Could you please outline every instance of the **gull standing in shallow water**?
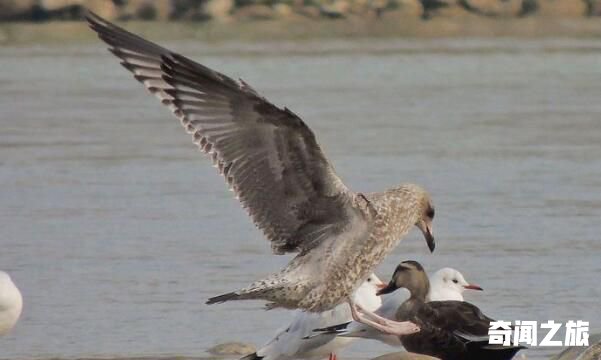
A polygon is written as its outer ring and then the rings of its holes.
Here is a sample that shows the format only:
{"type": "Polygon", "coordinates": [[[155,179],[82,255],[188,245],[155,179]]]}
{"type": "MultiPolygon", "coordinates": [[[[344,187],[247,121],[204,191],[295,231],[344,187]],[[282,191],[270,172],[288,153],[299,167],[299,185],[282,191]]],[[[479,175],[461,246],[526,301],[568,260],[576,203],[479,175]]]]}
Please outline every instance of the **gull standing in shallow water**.
{"type": "Polygon", "coordinates": [[[353,318],[386,331],[392,328],[397,332],[413,333],[420,330],[412,323],[375,322],[356,311],[351,295],[385,257],[415,225],[422,231],[430,249],[434,250],[432,231],[434,209],[427,191],[415,184],[403,184],[382,192],[367,194],[355,193],[345,186],[321,150],[311,129],[289,109],[276,107],[241,80],[237,81],[131,33],[89,12],[87,19],[90,25],[126,69],[165,105],[169,107],[204,153],[211,155],[213,162],[256,224],[271,243],[272,250],[277,254],[297,252],[297,256],[282,270],[239,290],[209,299],[208,305],[231,300],[262,299],[284,308],[323,312],[345,302],[350,304],[353,318]]]}
{"type": "MultiPolygon", "coordinates": [[[[448,300],[463,301],[463,292],[467,289],[483,291],[480,286],[468,283],[465,279],[462,273],[455,269],[447,267],[437,271],[430,277],[431,281],[431,286],[426,299],[428,301],[444,301],[448,300]]],[[[318,328],[314,328],[314,334],[307,337],[309,339],[319,338],[325,336],[329,338],[334,335],[345,338],[360,338],[376,340],[392,346],[403,346],[398,336],[382,332],[372,327],[362,323],[354,321],[350,321],[346,323],[338,323],[330,327],[318,328]]],[[[396,312],[402,303],[410,297],[408,291],[397,291],[388,295],[383,299],[382,304],[374,313],[386,319],[395,319],[396,312]]]]}
{"type": "MultiPolygon", "coordinates": [[[[309,339],[303,339],[312,333],[313,329],[346,322],[352,320],[350,310],[347,304],[341,304],[331,310],[321,313],[312,313],[296,310],[292,322],[285,328],[277,332],[275,337],[254,353],[244,357],[240,360],[281,360],[304,359],[322,359],[330,357],[330,360],[336,359],[336,352],[349,344],[354,339],[338,337],[333,335],[309,339]]],[[[381,298],[375,294],[384,285],[375,274],[371,274],[363,284],[358,288],[353,297],[356,304],[370,311],[377,309],[382,303],[381,298]]]]}
{"type": "Polygon", "coordinates": [[[19,290],[13,282],[10,276],[6,272],[0,271],[0,335],[5,335],[15,326],[21,314],[23,305],[22,296],[19,290]]]}

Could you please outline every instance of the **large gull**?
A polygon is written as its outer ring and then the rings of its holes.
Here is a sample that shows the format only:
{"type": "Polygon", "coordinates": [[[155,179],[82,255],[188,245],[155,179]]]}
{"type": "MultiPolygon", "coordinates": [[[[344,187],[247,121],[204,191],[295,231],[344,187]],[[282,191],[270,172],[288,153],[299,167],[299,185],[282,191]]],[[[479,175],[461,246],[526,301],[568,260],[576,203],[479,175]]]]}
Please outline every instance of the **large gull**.
{"type": "MultiPolygon", "coordinates": [[[[298,116],[288,109],[276,107],[243,81],[237,81],[131,33],[89,12],[86,20],[127,70],[174,113],[202,151],[209,155],[257,226],[271,243],[272,251],[277,254],[297,252],[297,256],[282,270],[239,290],[209,299],[208,304],[232,300],[255,299],[267,300],[280,307],[318,312],[329,310],[344,302],[350,303],[353,319],[379,327],[383,325],[372,321],[356,311],[351,295],[385,257],[415,225],[422,231],[432,252],[435,244],[432,234],[433,206],[427,191],[415,184],[403,184],[382,192],[366,194],[353,192],[344,185],[321,150],[312,131],[298,116]]],[[[408,332],[419,331],[413,323],[386,324],[408,332]]]]}
{"type": "MultiPolygon", "coordinates": [[[[448,300],[463,301],[463,293],[466,289],[479,290],[483,290],[480,286],[468,283],[461,272],[453,268],[445,267],[435,272],[430,278],[430,288],[426,297],[426,301],[444,301],[448,300]]],[[[355,321],[350,321],[346,323],[340,323],[324,328],[314,329],[314,333],[306,338],[311,339],[324,337],[329,338],[334,335],[345,338],[360,338],[376,340],[392,346],[403,346],[398,336],[382,332],[366,324],[355,321]]],[[[388,319],[395,319],[396,312],[401,304],[410,297],[409,290],[401,291],[399,290],[385,296],[380,307],[374,313],[388,319]]]]}
{"type": "MultiPolygon", "coordinates": [[[[349,344],[354,339],[350,338],[338,337],[334,334],[329,336],[325,335],[319,338],[304,339],[313,333],[313,329],[347,322],[352,320],[348,304],[342,304],[323,313],[313,313],[297,310],[291,323],[276,333],[273,339],[268,342],[254,353],[244,357],[240,360],[266,360],[323,359],[329,356],[331,360],[336,359],[336,352],[349,344]]],[[[384,285],[375,274],[371,274],[367,279],[355,292],[353,297],[356,304],[370,311],[375,310],[381,306],[383,300],[375,294],[384,285]]]]}
{"type": "Polygon", "coordinates": [[[15,326],[21,314],[22,310],[23,302],[21,293],[14,283],[9,275],[5,271],[0,271],[0,335],[5,335],[15,326]]]}

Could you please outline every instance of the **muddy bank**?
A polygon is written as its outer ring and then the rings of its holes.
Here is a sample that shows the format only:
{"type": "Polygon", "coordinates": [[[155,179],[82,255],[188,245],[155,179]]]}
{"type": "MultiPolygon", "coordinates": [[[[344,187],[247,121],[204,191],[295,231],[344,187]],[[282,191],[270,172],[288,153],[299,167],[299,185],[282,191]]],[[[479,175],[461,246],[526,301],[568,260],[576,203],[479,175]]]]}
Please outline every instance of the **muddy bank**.
{"type": "Polygon", "coordinates": [[[170,21],[175,20],[232,22],[236,21],[286,19],[344,19],[356,17],[379,19],[385,17],[425,19],[441,18],[459,18],[469,15],[490,18],[515,18],[532,16],[558,18],[563,19],[601,16],[601,0],[155,0],[0,0],[0,20],[15,21],[77,20],[82,18],[87,8],[110,20],[151,20],[170,21]]]}
{"type": "MultiPolygon", "coordinates": [[[[382,19],[376,20],[355,18],[330,21],[319,21],[304,19],[291,21],[283,20],[273,20],[257,22],[244,22],[228,24],[216,22],[149,22],[131,21],[120,24],[134,32],[157,41],[166,40],[189,40],[209,42],[234,41],[239,42],[252,42],[313,39],[371,37],[387,38],[402,37],[408,38],[489,37],[508,37],[541,38],[560,37],[591,38],[601,36],[601,21],[589,18],[575,19],[545,19],[541,18],[501,19],[494,20],[472,16],[460,19],[442,18],[426,21],[410,18],[399,19],[387,16],[382,19]]],[[[11,45],[45,43],[83,43],[97,40],[84,22],[63,22],[33,23],[0,23],[0,45],[11,45]]]]}

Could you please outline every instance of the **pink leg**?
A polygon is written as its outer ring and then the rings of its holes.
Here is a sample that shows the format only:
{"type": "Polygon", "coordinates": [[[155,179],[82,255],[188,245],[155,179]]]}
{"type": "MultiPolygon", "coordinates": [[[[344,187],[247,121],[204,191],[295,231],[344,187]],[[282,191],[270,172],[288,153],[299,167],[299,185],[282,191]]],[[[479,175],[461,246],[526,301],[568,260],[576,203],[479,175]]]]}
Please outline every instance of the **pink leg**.
{"type": "Polygon", "coordinates": [[[400,336],[413,334],[420,331],[419,327],[413,323],[408,321],[402,322],[393,321],[379,316],[370,312],[363,311],[367,314],[361,314],[352,300],[350,298],[348,304],[351,308],[351,313],[354,320],[372,327],[386,334],[400,336]]]}
{"type": "Polygon", "coordinates": [[[374,313],[362,308],[360,305],[356,304],[355,303],[355,307],[357,311],[365,317],[373,321],[382,325],[384,325],[388,324],[390,320],[389,320],[378,315],[374,313]]]}
{"type": "Polygon", "coordinates": [[[356,307],[358,311],[371,320],[381,324],[384,325],[388,324],[394,320],[387,319],[375,313],[362,308],[360,305],[355,304],[356,307]]]}

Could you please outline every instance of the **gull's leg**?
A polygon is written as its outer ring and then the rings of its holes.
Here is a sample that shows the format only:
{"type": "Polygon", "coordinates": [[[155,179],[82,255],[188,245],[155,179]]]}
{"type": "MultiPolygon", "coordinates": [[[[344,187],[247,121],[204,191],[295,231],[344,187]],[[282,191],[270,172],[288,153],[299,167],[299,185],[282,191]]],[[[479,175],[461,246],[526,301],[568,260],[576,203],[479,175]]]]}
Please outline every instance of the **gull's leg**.
{"type": "Polygon", "coordinates": [[[355,309],[361,314],[367,318],[378,323],[382,325],[388,325],[388,324],[390,320],[389,320],[378,315],[363,308],[358,304],[355,304],[355,309]]]}
{"type": "Polygon", "coordinates": [[[329,360],[337,360],[337,357],[335,353],[330,353],[329,358],[329,360]]]}
{"type": "Polygon", "coordinates": [[[395,335],[397,336],[413,334],[421,330],[418,326],[409,321],[401,322],[394,321],[379,317],[385,320],[384,325],[371,319],[366,315],[362,315],[358,310],[352,299],[348,299],[348,303],[351,309],[351,314],[354,320],[372,327],[386,334],[395,335]]]}
{"type": "Polygon", "coordinates": [[[373,312],[367,310],[363,308],[360,305],[356,304],[355,305],[358,311],[371,320],[381,324],[384,325],[388,325],[392,322],[397,322],[383,317],[373,312]]]}

